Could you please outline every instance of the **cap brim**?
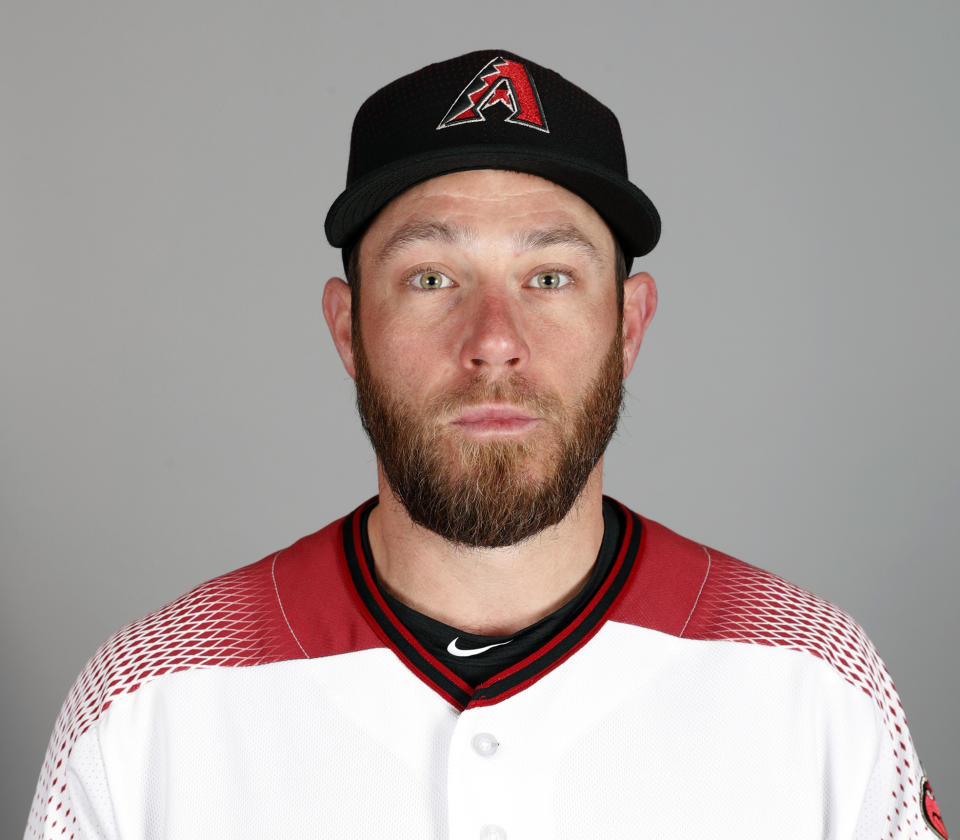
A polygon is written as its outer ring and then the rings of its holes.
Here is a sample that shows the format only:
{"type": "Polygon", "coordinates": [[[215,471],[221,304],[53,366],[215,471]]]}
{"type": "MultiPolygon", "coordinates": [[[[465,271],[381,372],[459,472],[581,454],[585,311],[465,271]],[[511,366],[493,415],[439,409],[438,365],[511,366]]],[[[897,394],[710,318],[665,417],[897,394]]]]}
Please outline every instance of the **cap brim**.
{"type": "Polygon", "coordinates": [[[350,247],[382,208],[398,195],[417,184],[439,175],[474,169],[503,169],[538,175],[559,184],[587,201],[605,220],[620,243],[628,259],[645,255],[656,245],[660,235],[660,217],[653,204],[640,189],[616,172],[541,150],[531,154],[529,147],[489,146],[480,149],[473,146],[446,149],[392,163],[369,173],[348,187],[336,200],[326,216],[325,229],[328,240],[334,247],[350,247]]]}

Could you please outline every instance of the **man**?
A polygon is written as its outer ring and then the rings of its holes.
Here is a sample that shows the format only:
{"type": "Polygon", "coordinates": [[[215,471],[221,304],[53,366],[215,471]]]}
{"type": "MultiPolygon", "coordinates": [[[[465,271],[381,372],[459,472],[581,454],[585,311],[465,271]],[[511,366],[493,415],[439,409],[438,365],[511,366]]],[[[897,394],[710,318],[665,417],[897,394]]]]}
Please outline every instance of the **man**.
{"type": "Polygon", "coordinates": [[[776,577],[674,534],[602,495],[602,455],[618,420],[622,389],[657,305],[654,280],[628,267],[657,243],[660,219],[647,197],[628,180],[619,126],[611,111],[559,75],[512,53],[483,51],[429,66],[381,89],[362,106],[354,123],[347,187],[327,215],[327,238],[344,252],[347,280],[331,279],[324,292],[324,315],[345,368],[356,381],[360,415],[377,453],[379,496],[287,549],[208,583],[111,637],[82,672],[56,723],[26,837],[223,837],[676,838],[947,837],[943,821],[913,748],[893,685],[863,632],[838,609],[776,577]]]}

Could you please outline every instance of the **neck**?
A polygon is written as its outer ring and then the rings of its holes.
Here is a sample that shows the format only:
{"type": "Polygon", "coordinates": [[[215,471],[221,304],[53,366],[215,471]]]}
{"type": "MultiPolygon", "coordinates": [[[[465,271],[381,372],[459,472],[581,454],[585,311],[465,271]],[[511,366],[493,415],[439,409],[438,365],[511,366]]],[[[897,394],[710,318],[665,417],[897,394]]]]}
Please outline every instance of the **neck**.
{"type": "Polygon", "coordinates": [[[569,513],[556,525],[516,545],[499,548],[473,548],[454,544],[413,522],[400,501],[393,495],[381,470],[378,476],[380,501],[369,517],[368,532],[379,582],[394,597],[425,615],[467,632],[486,635],[510,635],[548,615],[572,598],[584,585],[595,562],[603,536],[602,461],[597,464],[569,513]]]}

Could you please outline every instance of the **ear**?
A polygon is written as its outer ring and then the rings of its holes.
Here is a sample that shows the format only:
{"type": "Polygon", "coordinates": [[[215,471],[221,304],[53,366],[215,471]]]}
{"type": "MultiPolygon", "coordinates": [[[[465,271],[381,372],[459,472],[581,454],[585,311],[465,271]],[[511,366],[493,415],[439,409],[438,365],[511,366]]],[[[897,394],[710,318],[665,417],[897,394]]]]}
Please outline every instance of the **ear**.
{"type": "Polygon", "coordinates": [[[355,371],[352,342],[352,295],[349,285],[342,279],[334,277],[327,281],[324,289],[322,301],[324,316],[338,353],[347,372],[351,378],[355,378],[355,371]]]}
{"type": "Polygon", "coordinates": [[[655,313],[657,305],[657,288],[652,276],[642,271],[627,278],[624,285],[623,334],[623,377],[628,377],[640,348],[643,337],[655,313]]]}

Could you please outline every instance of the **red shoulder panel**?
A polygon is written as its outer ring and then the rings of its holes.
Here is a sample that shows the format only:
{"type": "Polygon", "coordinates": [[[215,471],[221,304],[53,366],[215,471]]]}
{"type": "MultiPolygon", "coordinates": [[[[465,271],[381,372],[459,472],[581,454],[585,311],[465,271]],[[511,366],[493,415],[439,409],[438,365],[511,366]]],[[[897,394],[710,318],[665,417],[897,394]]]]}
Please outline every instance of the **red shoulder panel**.
{"type": "Polygon", "coordinates": [[[302,656],[318,657],[385,646],[379,637],[367,622],[359,605],[359,597],[347,571],[342,530],[345,519],[341,519],[276,554],[272,561],[276,595],[289,629],[299,647],[302,656]]]}
{"type": "Polygon", "coordinates": [[[673,635],[681,635],[693,611],[706,577],[709,564],[704,547],[679,535],[653,520],[641,518],[642,526],[638,562],[633,579],[610,616],[612,620],[644,627],[673,635]]]}

